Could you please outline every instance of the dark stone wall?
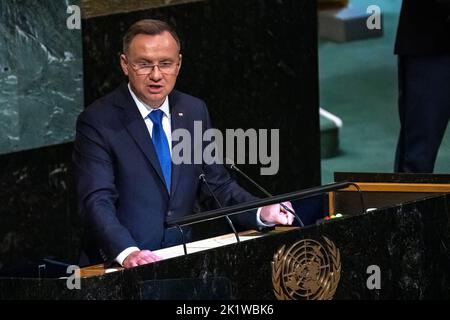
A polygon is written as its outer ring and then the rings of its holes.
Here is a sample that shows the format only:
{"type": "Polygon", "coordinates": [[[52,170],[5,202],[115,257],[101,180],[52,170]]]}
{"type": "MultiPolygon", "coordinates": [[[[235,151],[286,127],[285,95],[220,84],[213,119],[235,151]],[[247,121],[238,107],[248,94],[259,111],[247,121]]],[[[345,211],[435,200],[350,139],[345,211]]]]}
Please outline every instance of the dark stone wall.
{"type": "MultiPolygon", "coordinates": [[[[227,1],[211,0],[86,19],[83,21],[84,92],[86,104],[115,88],[124,79],[119,68],[118,56],[121,49],[121,38],[127,27],[137,20],[150,17],[167,20],[176,27],[183,41],[183,66],[177,88],[207,101],[215,127],[221,128],[255,128],[280,129],[280,170],[277,176],[260,177],[257,165],[241,167],[275,194],[313,186],[320,184],[320,145],[319,140],[316,14],[315,2],[307,0],[233,0],[227,1]]],[[[0,194],[0,272],[21,266],[35,270],[36,265],[42,258],[49,257],[72,263],[76,262],[80,247],[81,228],[76,209],[74,189],[70,172],[72,143],[1,155],[0,194]]],[[[52,81],[63,82],[65,75],[57,72],[48,76],[52,81]]],[[[80,97],[81,90],[74,85],[71,92],[63,95],[80,97]]],[[[66,77],[70,74],[80,75],[83,70],[78,70],[79,74],[67,71],[66,77]]],[[[43,120],[36,115],[39,126],[43,120]]],[[[58,117],[58,112],[49,117],[58,117]]],[[[75,108],[71,113],[81,111],[75,108]]]]}
{"type": "Polygon", "coordinates": [[[0,166],[2,170],[0,174],[0,272],[9,272],[13,269],[18,269],[21,273],[28,274],[37,271],[37,266],[44,258],[73,263],[77,262],[80,250],[81,232],[80,223],[76,211],[74,187],[72,179],[70,161],[72,149],[72,143],[15,153],[0,156],[0,166]]]}

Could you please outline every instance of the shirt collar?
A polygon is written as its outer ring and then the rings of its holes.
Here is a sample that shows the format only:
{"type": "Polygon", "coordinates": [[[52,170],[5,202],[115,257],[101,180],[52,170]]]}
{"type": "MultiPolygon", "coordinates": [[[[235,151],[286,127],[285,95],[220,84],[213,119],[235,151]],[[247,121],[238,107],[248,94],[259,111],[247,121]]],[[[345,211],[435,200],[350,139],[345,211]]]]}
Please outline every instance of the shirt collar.
{"type": "MultiPolygon", "coordinates": [[[[137,97],[133,91],[130,86],[130,84],[128,84],[128,88],[132,97],[136,104],[141,115],[143,119],[146,119],[151,112],[158,109],[155,109],[149,106],[143,102],[137,97]]],[[[163,111],[164,115],[168,117],[170,120],[170,114],[169,101],[168,96],[167,96],[164,101],[160,108],[157,108],[162,111],[163,111]]]]}

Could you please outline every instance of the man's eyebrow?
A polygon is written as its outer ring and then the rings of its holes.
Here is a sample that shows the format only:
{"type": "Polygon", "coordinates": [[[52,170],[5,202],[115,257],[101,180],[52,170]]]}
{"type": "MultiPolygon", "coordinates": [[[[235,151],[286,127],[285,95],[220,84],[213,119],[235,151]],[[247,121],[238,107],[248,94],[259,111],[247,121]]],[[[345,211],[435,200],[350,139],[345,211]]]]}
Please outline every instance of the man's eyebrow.
{"type": "Polygon", "coordinates": [[[146,62],[144,63],[149,63],[153,62],[145,58],[138,58],[137,61],[139,63],[146,62]]]}
{"type": "MultiPolygon", "coordinates": [[[[145,62],[146,63],[151,63],[155,62],[153,60],[149,60],[146,58],[138,58],[135,60],[139,63],[145,62]]],[[[162,58],[162,59],[157,62],[172,62],[175,60],[172,58],[162,58]]]]}

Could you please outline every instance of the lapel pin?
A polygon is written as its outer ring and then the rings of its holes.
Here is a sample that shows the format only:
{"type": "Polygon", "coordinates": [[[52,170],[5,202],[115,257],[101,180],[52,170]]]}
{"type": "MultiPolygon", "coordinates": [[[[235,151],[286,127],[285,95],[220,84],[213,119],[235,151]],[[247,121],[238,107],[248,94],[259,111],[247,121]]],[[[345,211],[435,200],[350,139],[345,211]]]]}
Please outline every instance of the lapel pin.
{"type": "Polygon", "coordinates": [[[178,116],[183,117],[184,115],[184,113],[178,113],[178,116]]]}

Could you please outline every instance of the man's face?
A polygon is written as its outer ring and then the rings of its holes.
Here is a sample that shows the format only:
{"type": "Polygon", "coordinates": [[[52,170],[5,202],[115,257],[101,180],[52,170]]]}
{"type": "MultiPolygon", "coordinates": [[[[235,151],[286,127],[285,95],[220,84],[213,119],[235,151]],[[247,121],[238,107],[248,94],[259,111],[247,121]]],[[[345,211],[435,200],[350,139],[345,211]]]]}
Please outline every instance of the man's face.
{"type": "Polygon", "coordinates": [[[168,94],[173,90],[181,65],[181,55],[177,43],[170,33],[166,31],[157,35],[152,35],[140,34],[134,37],[126,54],[122,54],[120,59],[123,72],[128,76],[131,88],[140,100],[153,108],[159,108],[163,103],[168,94]],[[161,67],[147,67],[153,65],[158,65],[161,67]]]}

